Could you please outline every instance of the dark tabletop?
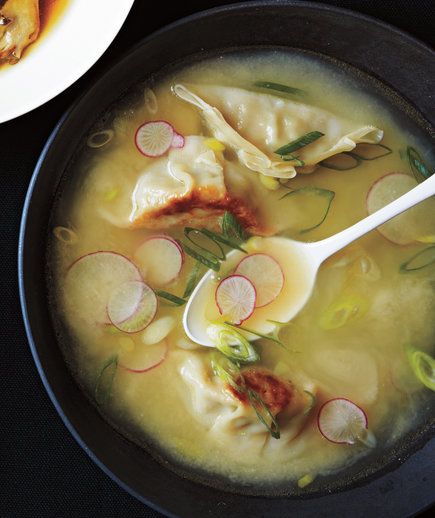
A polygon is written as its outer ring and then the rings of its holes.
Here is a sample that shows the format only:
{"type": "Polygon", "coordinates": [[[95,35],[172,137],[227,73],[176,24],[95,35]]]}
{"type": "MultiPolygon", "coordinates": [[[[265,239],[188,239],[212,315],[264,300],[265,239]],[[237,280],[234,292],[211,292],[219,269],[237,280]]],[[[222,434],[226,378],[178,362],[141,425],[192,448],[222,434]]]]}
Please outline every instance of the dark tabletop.
{"type": "MultiPolygon", "coordinates": [[[[101,517],[108,518],[141,517],[157,517],[161,515],[142,505],[103,474],[74,441],[56,413],[40,381],[28,347],[21,318],[18,297],[16,262],[19,221],[27,186],[39,153],[57,120],[78,95],[86,89],[99,75],[128,49],[154,30],[170,22],[199,10],[232,2],[200,0],[161,3],[156,7],[151,0],[137,0],[122,29],[110,48],[87,74],[62,94],[40,108],[11,122],[0,125],[0,174],[1,188],[0,229],[1,271],[0,298],[0,518],[19,517],[101,517]]],[[[391,23],[419,38],[431,46],[435,46],[435,0],[331,0],[323,3],[350,8],[391,23]]],[[[407,495],[409,505],[399,509],[391,501],[391,509],[373,512],[372,517],[387,516],[407,517],[410,508],[423,509],[430,502],[418,500],[418,486],[425,477],[402,489],[407,495]]],[[[435,464],[435,459],[426,459],[424,450],[418,454],[422,462],[428,466],[435,464]]],[[[31,82],[23,87],[31,88],[31,82]]]]}

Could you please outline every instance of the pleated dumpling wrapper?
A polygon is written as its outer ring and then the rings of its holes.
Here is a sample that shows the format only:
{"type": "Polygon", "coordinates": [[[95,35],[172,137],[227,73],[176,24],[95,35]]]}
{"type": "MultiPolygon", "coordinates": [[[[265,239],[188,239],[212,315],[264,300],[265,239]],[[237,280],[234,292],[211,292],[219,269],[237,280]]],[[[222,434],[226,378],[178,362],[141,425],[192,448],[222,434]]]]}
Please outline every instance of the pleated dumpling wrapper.
{"type": "Polygon", "coordinates": [[[354,149],[358,143],[377,144],[383,139],[383,131],[371,125],[362,125],[335,115],[319,108],[270,94],[256,92],[234,87],[211,85],[195,85],[188,88],[181,84],[175,84],[173,88],[174,93],[181,99],[195,106],[201,110],[205,122],[213,136],[235,150],[241,163],[251,170],[269,176],[288,179],[294,177],[298,172],[305,173],[314,171],[316,164],[334,155],[354,149]],[[276,151],[281,147],[313,131],[324,134],[312,143],[296,150],[297,159],[293,160],[287,156],[285,161],[276,151]]]}
{"type": "Polygon", "coordinates": [[[255,228],[256,218],[253,212],[241,199],[235,198],[228,192],[224,173],[226,163],[221,152],[212,150],[206,144],[207,138],[199,136],[186,136],[184,148],[170,150],[166,156],[150,160],[136,172],[126,168],[121,156],[115,153],[107,157],[93,173],[94,184],[110,193],[112,186],[109,184],[117,178],[117,184],[121,186],[116,197],[107,201],[102,201],[99,212],[102,217],[119,227],[164,229],[176,225],[199,225],[213,227],[217,225],[219,217],[227,210],[231,210],[247,228],[255,228]]]}

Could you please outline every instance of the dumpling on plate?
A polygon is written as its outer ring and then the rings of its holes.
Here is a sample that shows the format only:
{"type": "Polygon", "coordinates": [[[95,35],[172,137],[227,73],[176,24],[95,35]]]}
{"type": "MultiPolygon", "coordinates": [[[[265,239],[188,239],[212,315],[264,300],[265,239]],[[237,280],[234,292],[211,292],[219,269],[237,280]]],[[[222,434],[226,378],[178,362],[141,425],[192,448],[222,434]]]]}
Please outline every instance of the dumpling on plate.
{"type": "Polygon", "coordinates": [[[371,125],[362,125],[335,115],[325,110],[312,106],[269,94],[255,92],[233,87],[209,85],[195,85],[190,88],[177,83],[173,88],[174,93],[181,99],[199,108],[210,131],[218,139],[235,150],[241,163],[251,170],[269,176],[280,178],[293,178],[297,172],[306,173],[314,171],[316,164],[336,154],[354,149],[358,143],[379,143],[383,137],[383,131],[371,125]],[[276,151],[285,145],[313,131],[322,133],[322,136],[310,144],[300,148],[294,154],[295,159],[288,155],[285,160],[276,151]]]}
{"type": "Polygon", "coordinates": [[[40,25],[39,10],[39,0],[8,0],[4,1],[0,1],[0,63],[5,62],[12,64],[16,63],[20,58],[22,53],[27,46],[37,39],[39,32],[40,25]]]}

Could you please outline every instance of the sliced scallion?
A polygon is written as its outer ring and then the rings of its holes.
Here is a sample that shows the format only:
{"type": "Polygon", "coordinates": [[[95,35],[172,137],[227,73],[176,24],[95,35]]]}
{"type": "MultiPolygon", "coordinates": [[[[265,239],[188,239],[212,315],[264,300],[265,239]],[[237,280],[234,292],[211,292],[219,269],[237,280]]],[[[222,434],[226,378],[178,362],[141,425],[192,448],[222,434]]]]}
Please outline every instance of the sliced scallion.
{"type": "Polygon", "coordinates": [[[285,156],[281,156],[281,159],[284,161],[294,161],[298,164],[296,165],[301,167],[305,165],[305,162],[296,156],[290,154],[290,155],[285,156]]]}
{"type": "Polygon", "coordinates": [[[307,133],[304,135],[281,147],[273,152],[279,155],[285,156],[290,154],[314,142],[323,136],[324,136],[324,133],[317,131],[313,131],[307,133]]]}
{"type": "Polygon", "coordinates": [[[399,269],[401,273],[406,273],[414,271],[420,270],[429,266],[435,264],[435,244],[434,246],[430,246],[420,251],[402,264],[399,269]]]}
{"type": "Polygon", "coordinates": [[[308,228],[300,230],[299,233],[303,234],[315,229],[321,225],[325,220],[328,214],[333,200],[335,196],[335,192],[326,189],[314,187],[309,187],[307,186],[294,190],[283,195],[280,199],[282,199],[299,194],[313,195],[322,197],[327,200],[327,205],[324,214],[318,223],[308,228]]]}
{"type": "Polygon", "coordinates": [[[302,489],[311,484],[314,480],[314,476],[310,474],[306,474],[298,480],[297,485],[298,483],[298,487],[302,489]]]}
{"type": "Polygon", "coordinates": [[[95,399],[98,405],[103,405],[107,403],[110,398],[113,382],[117,369],[118,362],[118,358],[115,354],[106,360],[101,369],[97,378],[94,394],[95,395],[95,399]]]}
{"type": "Polygon", "coordinates": [[[237,219],[233,214],[227,211],[224,214],[221,221],[222,233],[226,238],[235,239],[241,241],[245,241],[247,237],[245,232],[239,221],[237,219]]]}
{"type": "Polygon", "coordinates": [[[279,425],[275,417],[271,412],[263,400],[258,393],[251,389],[247,389],[247,395],[250,403],[252,407],[256,413],[258,418],[263,425],[267,428],[272,437],[276,439],[280,439],[280,432],[279,425]]]}
{"type": "Polygon", "coordinates": [[[425,163],[420,155],[414,147],[408,146],[406,151],[409,163],[414,176],[418,182],[420,182],[432,175],[435,171],[430,171],[429,167],[425,163]]]}
{"type": "Polygon", "coordinates": [[[406,349],[407,356],[413,371],[415,375],[423,385],[435,392],[435,359],[425,352],[418,350],[410,346],[409,345],[406,349]]]}
{"type": "Polygon", "coordinates": [[[347,153],[340,153],[319,162],[319,166],[329,169],[340,171],[346,171],[354,169],[360,165],[362,161],[360,157],[353,154],[351,155],[347,153]]]}
{"type": "Polygon", "coordinates": [[[213,353],[211,360],[211,365],[214,373],[220,380],[226,384],[230,385],[234,390],[243,392],[244,388],[243,386],[239,386],[236,381],[241,375],[238,365],[220,353],[213,353]]]}
{"type": "Polygon", "coordinates": [[[259,356],[252,344],[242,335],[233,329],[226,326],[222,325],[216,334],[216,348],[229,359],[244,364],[249,363],[253,363],[259,360],[259,356]]]}
{"type": "Polygon", "coordinates": [[[373,144],[366,143],[360,144],[356,147],[356,150],[345,152],[345,154],[350,156],[355,157],[363,161],[369,161],[378,159],[389,155],[393,152],[391,148],[382,144],[373,144]],[[379,148],[383,150],[377,154],[373,155],[370,154],[374,151],[379,148]]]}
{"type": "Polygon", "coordinates": [[[271,334],[264,334],[254,330],[246,328],[246,327],[238,325],[233,324],[229,322],[225,322],[225,324],[239,330],[247,332],[252,334],[258,337],[275,342],[276,343],[282,347],[286,349],[284,345],[279,339],[275,332],[271,334]]]}
{"type": "Polygon", "coordinates": [[[288,94],[305,95],[305,91],[301,89],[278,83],[266,81],[255,81],[254,86],[284,93],[288,94]]]}
{"type": "Polygon", "coordinates": [[[189,275],[183,295],[184,299],[189,297],[192,293],[197,283],[198,277],[201,267],[201,262],[197,260],[192,270],[189,275]]]}
{"type": "Polygon", "coordinates": [[[245,250],[237,243],[233,240],[229,238],[204,228],[200,230],[201,233],[205,236],[206,236],[216,243],[220,243],[225,245],[231,248],[239,250],[245,253],[246,253],[246,250],[245,250]]]}
{"type": "Polygon", "coordinates": [[[206,233],[208,233],[207,229],[198,229],[190,227],[184,227],[184,233],[185,237],[194,245],[198,248],[202,250],[207,256],[212,257],[220,261],[225,260],[226,256],[224,251],[220,243],[212,237],[206,233]],[[219,254],[212,252],[203,246],[193,239],[192,235],[196,235],[198,237],[202,236],[206,236],[207,238],[212,240],[219,249],[219,254]]]}
{"type": "Polygon", "coordinates": [[[175,295],[165,291],[161,290],[155,290],[156,295],[170,302],[176,306],[180,306],[184,305],[187,301],[175,295]]]}
{"type": "Polygon", "coordinates": [[[220,267],[220,260],[214,256],[215,257],[207,257],[198,252],[190,247],[181,241],[179,242],[182,247],[185,253],[191,256],[191,257],[205,265],[206,267],[211,269],[219,273],[220,267]]]}
{"type": "Polygon", "coordinates": [[[315,395],[311,392],[307,390],[304,390],[304,391],[307,395],[309,398],[309,402],[303,413],[304,415],[308,415],[315,406],[317,402],[317,399],[315,395]]]}
{"type": "Polygon", "coordinates": [[[230,248],[239,250],[245,253],[247,252],[240,246],[240,242],[244,241],[247,237],[242,227],[235,217],[230,212],[225,212],[221,222],[222,228],[222,234],[220,234],[204,228],[199,229],[191,227],[185,227],[184,231],[184,235],[198,250],[182,242],[178,242],[186,253],[207,267],[217,272],[220,270],[220,263],[226,259],[226,254],[222,244],[230,248]],[[217,247],[216,251],[210,251],[200,240],[206,238],[209,243],[217,247]]]}

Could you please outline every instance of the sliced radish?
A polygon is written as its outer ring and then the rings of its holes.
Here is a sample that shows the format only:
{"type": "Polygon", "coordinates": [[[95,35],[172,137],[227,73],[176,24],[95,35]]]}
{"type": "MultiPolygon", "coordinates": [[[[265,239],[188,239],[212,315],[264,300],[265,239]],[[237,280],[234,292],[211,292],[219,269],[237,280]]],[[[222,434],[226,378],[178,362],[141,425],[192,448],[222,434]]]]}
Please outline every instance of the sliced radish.
{"type": "Polygon", "coordinates": [[[169,236],[163,235],[150,236],[136,251],[134,258],[148,283],[153,286],[162,286],[169,283],[177,278],[182,268],[184,260],[184,253],[180,245],[174,239],[169,236]]]}
{"type": "Polygon", "coordinates": [[[231,323],[240,324],[251,316],[255,308],[256,302],[256,291],[254,286],[249,279],[241,275],[231,275],[220,282],[216,290],[215,297],[219,312],[225,316],[231,323]]]}
{"type": "Polygon", "coordinates": [[[165,121],[150,121],[140,126],[137,130],[135,136],[135,143],[139,151],[146,156],[153,158],[163,156],[171,147],[182,148],[184,145],[184,137],[176,132],[172,125],[165,121]]]}
{"type": "Polygon", "coordinates": [[[338,398],[330,400],[323,404],[319,411],[317,419],[318,427],[321,434],[330,441],[339,444],[353,444],[361,438],[365,437],[368,426],[368,420],[364,411],[350,400],[343,398],[338,398]]]}
{"type": "MultiPolygon", "coordinates": [[[[377,229],[384,237],[395,244],[404,245],[411,243],[418,240],[423,236],[429,235],[435,231],[435,219],[432,217],[435,212],[435,200],[429,199],[397,216],[377,229]]],[[[403,173],[390,173],[377,180],[370,188],[366,198],[367,211],[370,215],[418,185],[414,177],[403,173]]]]}
{"type": "Polygon", "coordinates": [[[129,281],[118,286],[112,293],[107,306],[107,313],[112,324],[119,330],[129,333],[134,333],[145,329],[153,320],[157,310],[157,298],[154,292],[148,285],[141,281],[129,281]]]}
{"type": "Polygon", "coordinates": [[[236,268],[235,273],[245,276],[251,281],[255,288],[257,298],[256,303],[256,307],[263,307],[275,300],[282,290],[284,283],[284,275],[280,265],[274,258],[269,255],[261,253],[257,253],[244,258],[236,268]]]}
{"type": "Polygon", "coordinates": [[[153,345],[136,344],[133,350],[122,355],[119,361],[119,366],[132,373],[144,373],[160,365],[165,359],[167,355],[168,349],[166,341],[153,345]]]}
{"type": "Polygon", "coordinates": [[[183,148],[185,144],[185,139],[182,135],[174,131],[174,133],[171,145],[174,148],[183,148]]]}
{"type": "Polygon", "coordinates": [[[122,255],[111,251],[99,251],[82,256],[71,265],[67,273],[65,285],[65,292],[66,302],[70,309],[81,318],[94,323],[110,323],[106,309],[109,300],[114,290],[124,283],[134,281],[142,281],[142,277],[138,269],[129,259],[122,255]]]}

